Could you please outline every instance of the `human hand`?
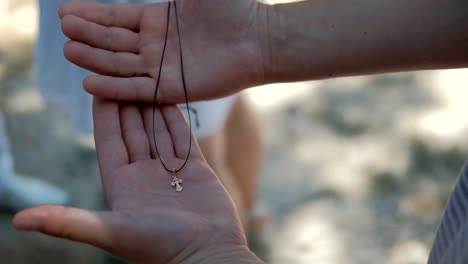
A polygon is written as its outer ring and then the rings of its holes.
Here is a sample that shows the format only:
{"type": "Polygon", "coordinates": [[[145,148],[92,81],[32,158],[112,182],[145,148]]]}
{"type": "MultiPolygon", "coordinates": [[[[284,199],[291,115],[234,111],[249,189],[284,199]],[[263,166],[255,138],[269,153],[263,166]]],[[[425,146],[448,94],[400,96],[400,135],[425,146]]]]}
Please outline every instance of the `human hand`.
{"type": "MultiPolygon", "coordinates": [[[[41,232],[50,235],[90,244],[101,248],[113,254],[138,263],[230,263],[228,259],[240,260],[245,259],[257,261],[253,254],[247,249],[240,222],[232,202],[217,178],[204,160],[195,139],[192,139],[191,151],[187,164],[176,176],[184,180],[184,191],[176,192],[171,186],[171,174],[164,169],[155,153],[152,132],[152,105],[139,106],[95,98],[94,105],[95,140],[104,192],[112,211],[97,212],[62,206],[41,206],[25,210],[16,215],[13,221],[16,228],[20,230],[41,232]]],[[[157,146],[164,163],[177,168],[184,161],[189,142],[189,129],[180,110],[174,106],[163,106],[155,112],[157,146]]]]}
{"type": "MultiPolygon", "coordinates": [[[[106,99],[149,102],[153,100],[155,85],[159,69],[166,28],[168,3],[136,4],[107,4],[71,2],[63,5],[60,10],[63,31],[71,40],[64,48],[65,55],[71,62],[99,74],[83,80],[85,89],[92,94],[106,99]]],[[[264,6],[253,0],[183,0],[178,0],[177,7],[189,101],[195,101],[220,97],[232,94],[242,89],[263,83],[263,56],[260,50],[258,40],[265,31],[260,29],[261,15],[265,10],[264,6]]],[[[183,103],[185,99],[182,87],[174,5],[172,5],[167,47],[158,94],[158,101],[162,103],[183,103]]]]}

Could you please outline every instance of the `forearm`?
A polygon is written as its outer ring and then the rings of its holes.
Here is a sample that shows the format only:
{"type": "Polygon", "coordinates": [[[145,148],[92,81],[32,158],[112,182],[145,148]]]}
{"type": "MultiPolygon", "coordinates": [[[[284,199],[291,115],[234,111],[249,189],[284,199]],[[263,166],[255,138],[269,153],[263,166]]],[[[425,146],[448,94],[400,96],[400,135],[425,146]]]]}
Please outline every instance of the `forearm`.
{"type": "Polygon", "coordinates": [[[267,38],[262,44],[265,74],[265,83],[320,79],[341,76],[424,69],[468,67],[468,2],[464,0],[451,0],[445,1],[427,0],[310,0],[296,3],[266,6],[265,27],[267,38]]]}

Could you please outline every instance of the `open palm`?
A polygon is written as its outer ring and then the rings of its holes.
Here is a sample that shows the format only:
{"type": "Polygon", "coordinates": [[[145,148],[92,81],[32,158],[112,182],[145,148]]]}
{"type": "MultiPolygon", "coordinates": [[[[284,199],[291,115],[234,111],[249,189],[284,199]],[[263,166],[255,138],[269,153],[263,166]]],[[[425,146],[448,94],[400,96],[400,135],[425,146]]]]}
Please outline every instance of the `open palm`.
{"type": "MultiPolygon", "coordinates": [[[[88,78],[84,81],[85,89],[92,94],[109,99],[135,101],[152,101],[163,48],[169,3],[136,4],[105,4],[72,2],[62,6],[60,10],[63,32],[72,40],[65,45],[65,56],[74,63],[99,74],[88,78]]],[[[259,15],[264,8],[254,0],[184,0],[177,2],[177,8],[184,62],[185,74],[191,101],[214,98],[228,95],[262,82],[263,74],[263,59],[259,47],[259,15]]],[[[185,100],[182,88],[179,49],[174,4],[171,4],[167,48],[163,67],[158,101],[165,103],[181,103],[185,100]]]]}
{"type": "Polygon", "coordinates": [[[95,212],[74,208],[59,206],[41,206],[20,212],[14,219],[15,226],[22,230],[35,230],[51,235],[91,244],[104,249],[114,254],[139,263],[180,263],[183,259],[187,263],[199,263],[235,246],[245,247],[245,241],[234,207],[225,190],[204,160],[195,140],[192,141],[192,148],[187,165],[176,175],[184,180],[184,190],[177,193],[171,185],[171,174],[162,167],[159,158],[168,166],[178,167],[182,164],[187,153],[189,138],[188,126],[180,110],[174,106],[163,106],[155,112],[157,146],[161,157],[156,157],[152,142],[152,107],[148,105],[141,106],[94,98],[95,139],[104,190],[111,209],[107,212],[95,212]]]}

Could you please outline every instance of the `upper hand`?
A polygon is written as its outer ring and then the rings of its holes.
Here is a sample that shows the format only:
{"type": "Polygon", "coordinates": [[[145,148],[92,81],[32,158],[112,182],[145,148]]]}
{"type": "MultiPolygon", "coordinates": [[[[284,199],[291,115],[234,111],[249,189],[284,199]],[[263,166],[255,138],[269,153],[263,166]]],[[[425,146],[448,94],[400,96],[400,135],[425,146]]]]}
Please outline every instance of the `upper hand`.
{"type": "MultiPolygon", "coordinates": [[[[84,86],[87,91],[94,95],[109,99],[133,101],[152,101],[160,62],[165,33],[168,3],[138,4],[108,4],[71,2],[63,5],[60,9],[63,31],[71,40],[64,47],[65,56],[72,62],[98,74],[85,79],[84,86]]],[[[220,1],[212,0],[178,0],[177,6],[186,80],[190,101],[211,99],[228,95],[263,82],[263,59],[258,40],[261,32],[259,15],[264,7],[253,0],[220,1]]],[[[172,4],[168,40],[157,100],[162,103],[181,103],[185,101],[181,80],[179,53],[175,21],[174,7],[172,4]]]]}

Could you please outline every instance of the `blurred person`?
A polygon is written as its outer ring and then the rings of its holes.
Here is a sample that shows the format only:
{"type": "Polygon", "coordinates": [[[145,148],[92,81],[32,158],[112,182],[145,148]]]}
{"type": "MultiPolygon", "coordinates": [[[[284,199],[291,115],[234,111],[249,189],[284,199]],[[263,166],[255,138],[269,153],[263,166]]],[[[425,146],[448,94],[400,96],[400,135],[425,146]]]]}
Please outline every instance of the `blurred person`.
{"type": "Polygon", "coordinates": [[[68,193],[58,187],[37,178],[21,175],[15,172],[14,161],[11,151],[5,125],[3,114],[0,111],[0,210],[4,210],[16,212],[23,209],[34,206],[44,204],[67,204],[69,201],[69,197],[68,193]]]}
{"type": "Polygon", "coordinates": [[[79,137],[85,138],[92,133],[91,103],[92,101],[91,96],[82,92],[82,79],[91,74],[87,70],[69,63],[63,56],[62,47],[67,42],[67,37],[63,35],[60,26],[60,21],[57,15],[57,11],[60,5],[70,1],[60,0],[39,0],[39,29],[36,47],[36,78],[39,90],[47,106],[66,111],[66,114],[70,116],[73,127],[79,137]]]}
{"type": "MultiPolygon", "coordinates": [[[[261,233],[269,218],[268,210],[257,200],[257,188],[263,156],[263,144],[260,131],[260,126],[254,110],[245,95],[239,94],[219,99],[192,103],[185,110],[185,105],[181,105],[185,112],[190,111],[192,115],[192,128],[208,163],[222,180],[235,202],[246,228],[254,235],[253,239],[262,244],[261,233]]],[[[71,0],[39,0],[39,35],[36,50],[36,60],[37,78],[40,91],[48,106],[57,106],[61,109],[65,109],[71,116],[73,124],[79,135],[89,135],[92,131],[91,97],[82,90],[82,81],[90,72],[67,61],[63,55],[62,48],[68,39],[62,32],[60,25],[60,19],[57,14],[59,6],[71,0]]],[[[125,3],[159,2],[144,0],[103,0],[94,2],[125,3]]]]}

